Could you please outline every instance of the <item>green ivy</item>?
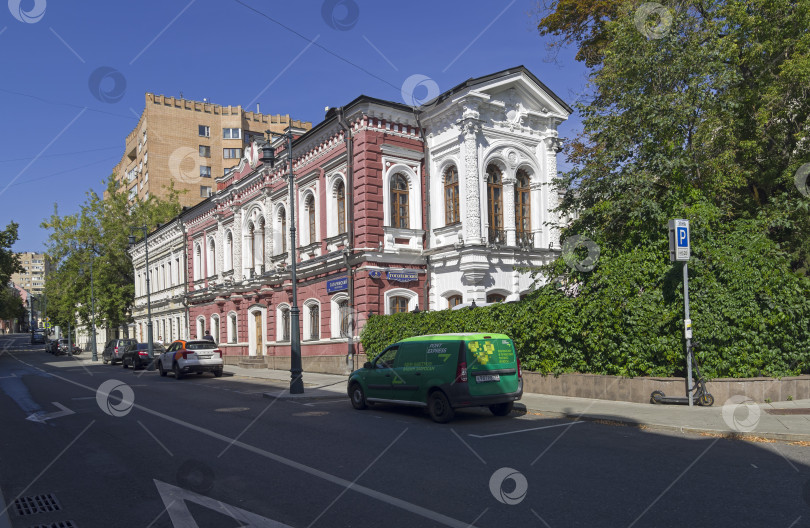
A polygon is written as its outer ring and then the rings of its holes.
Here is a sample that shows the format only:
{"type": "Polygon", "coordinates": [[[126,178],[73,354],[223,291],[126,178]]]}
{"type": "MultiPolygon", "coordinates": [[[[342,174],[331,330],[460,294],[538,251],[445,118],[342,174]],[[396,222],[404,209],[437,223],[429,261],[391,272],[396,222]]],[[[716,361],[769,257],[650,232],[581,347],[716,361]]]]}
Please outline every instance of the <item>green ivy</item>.
{"type": "MultiPolygon", "coordinates": [[[[371,316],[361,334],[362,345],[370,359],[393,342],[417,335],[454,332],[500,332],[513,338],[524,369],[546,373],[574,372],[628,376],[683,376],[684,366],[682,263],[669,263],[667,241],[663,237],[653,245],[616,251],[603,247],[596,269],[587,273],[572,272],[559,281],[550,282],[522,301],[468,309],[371,316]]],[[[743,220],[724,222],[709,210],[696,209],[689,212],[693,221],[693,254],[689,264],[691,316],[695,340],[702,342],[697,356],[707,377],[751,377],[761,375],[784,376],[807,372],[810,364],[810,280],[790,270],[790,257],[768,236],[765,221],[743,220]]],[[[548,269],[559,278],[566,266],[560,259],[548,269]]]]}

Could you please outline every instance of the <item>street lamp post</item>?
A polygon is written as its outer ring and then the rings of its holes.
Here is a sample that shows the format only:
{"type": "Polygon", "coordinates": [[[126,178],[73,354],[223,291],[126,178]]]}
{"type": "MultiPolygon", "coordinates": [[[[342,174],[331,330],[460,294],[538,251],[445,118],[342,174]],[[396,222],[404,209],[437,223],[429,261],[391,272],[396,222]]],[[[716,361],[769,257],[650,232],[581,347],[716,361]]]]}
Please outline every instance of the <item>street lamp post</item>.
{"type": "Polygon", "coordinates": [[[94,293],[93,266],[94,254],[91,258],[90,266],[91,278],[91,322],[92,328],[91,332],[92,346],[92,361],[98,361],[97,350],[97,344],[96,342],[97,338],[96,334],[95,315],[94,293]]]}
{"type": "MultiPolygon", "coordinates": [[[[291,372],[290,394],[300,394],[305,392],[302,377],[302,363],[300,339],[300,324],[299,320],[300,312],[297,301],[297,271],[295,205],[292,144],[293,138],[291,125],[285,133],[276,133],[266,129],[266,134],[285,138],[287,142],[287,147],[289,171],[288,180],[289,187],[290,227],[292,261],[291,268],[292,296],[292,306],[290,310],[291,320],[291,334],[290,338],[291,352],[291,372]]],[[[261,150],[260,160],[271,167],[275,165],[275,152],[269,141],[263,141],[260,146],[261,150]]]]}
{"type": "Polygon", "coordinates": [[[144,238],[145,256],[146,278],[147,308],[147,335],[148,353],[150,358],[154,358],[153,349],[153,335],[151,313],[150,288],[150,277],[148,255],[148,229],[146,225],[139,227],[130,228],[130,235],[127,240],[132,247],[136,242],[135,236],[131,234],[136,230],[142,230],[144,238]]]}

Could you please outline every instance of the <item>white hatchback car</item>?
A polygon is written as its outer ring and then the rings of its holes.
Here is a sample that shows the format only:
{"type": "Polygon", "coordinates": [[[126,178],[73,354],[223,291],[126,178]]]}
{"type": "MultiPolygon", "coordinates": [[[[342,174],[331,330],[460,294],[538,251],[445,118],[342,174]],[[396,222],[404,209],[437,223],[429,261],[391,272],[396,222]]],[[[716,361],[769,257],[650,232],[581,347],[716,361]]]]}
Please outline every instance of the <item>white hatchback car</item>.
{"type": "Polygon", "coordinates": [[[161,376],[166,376],[169,370],[173,371],[176,379],[182,379],[185,374],[194,372],[198,374],[205,372],[213,372],[217,378],[223,375],[223,364],[222,353],[213,341],[205,340],[177,340],[172,343],[165,352],[159,355],[157,359],[157,367],[161,376]]]}

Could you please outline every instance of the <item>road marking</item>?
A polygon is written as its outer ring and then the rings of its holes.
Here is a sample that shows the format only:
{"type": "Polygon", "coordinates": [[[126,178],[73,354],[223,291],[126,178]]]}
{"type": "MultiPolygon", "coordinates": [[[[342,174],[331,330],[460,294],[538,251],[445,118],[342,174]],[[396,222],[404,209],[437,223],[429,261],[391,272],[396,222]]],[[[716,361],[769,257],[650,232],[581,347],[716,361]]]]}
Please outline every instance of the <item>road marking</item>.
{"type": "MultiPolygon", "coordinates": [[[[138,404],[133,404],[133,407],[152,415],[215,439],[224,442],[268,459],[344,488],[349,488],[358,493],[399,508],[414,514],[447,526],[461,528],[469,528],[469,523],[464,522],[404,500],[352,482],[329,473],[254,446],[163,413],[150,409],[138,404]]],[[[55,378],[95,393],[97,389],[55,374],[50,375],[55,378]]],[[[12,355],[17,361],[21,360],[12,355]]]]}
{"type": "Polygon", "coordinates": [[[75,412],[69,409],[61,404],[57,402],[50,402],[55,406],[62,410],[45,414],[42,414],[39,412],[32,414],[25,419],[34,422],[44,423],[45,421],[70,415],[75,414],[75,412]]]}
{"type": "Polygon", "coordinates": [[[290,526],[209,497],[154,479],[153,480],[168,513],[173,526],[185,528],[195,528],[199,526],[190,511],[186,502],[191,502],[217,512],[240,522],[240,526],[248,526],[252,528],[292,528],[290,526]]]}
{"type": "Polygon", "coordinates": [[[534,428],[512,431],[501,433],[492,434],[486,435],[482,435],[468,434],[468,436],[476,438],[487,438],[507,435],[533,431],[553,428],[560,427],[566,427],[585,422],[575,421],[574,422],[559,424],[534,428]]]}

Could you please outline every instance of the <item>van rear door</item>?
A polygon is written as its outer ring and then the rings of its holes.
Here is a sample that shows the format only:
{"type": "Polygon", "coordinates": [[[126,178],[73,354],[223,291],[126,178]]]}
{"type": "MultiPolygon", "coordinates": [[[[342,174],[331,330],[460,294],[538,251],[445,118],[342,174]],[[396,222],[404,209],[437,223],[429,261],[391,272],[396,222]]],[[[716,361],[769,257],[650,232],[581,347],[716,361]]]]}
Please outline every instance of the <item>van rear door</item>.
{"type": "Polygon", "coordinates": [[[468,373],[468,383],[471,396],[483,396],[512,393],[518,390],[519,385],[516,354],[512,340],[504,337],[493,338],[485,335],[482,339],[471,340],[466,342],[468,373]]]}

